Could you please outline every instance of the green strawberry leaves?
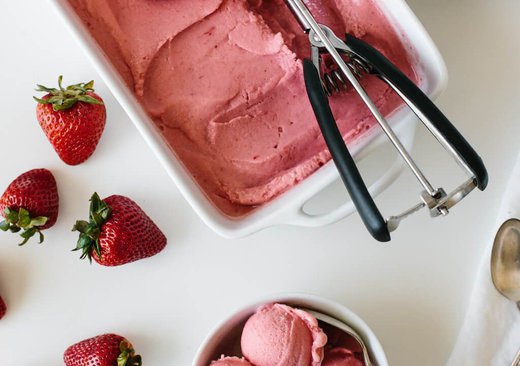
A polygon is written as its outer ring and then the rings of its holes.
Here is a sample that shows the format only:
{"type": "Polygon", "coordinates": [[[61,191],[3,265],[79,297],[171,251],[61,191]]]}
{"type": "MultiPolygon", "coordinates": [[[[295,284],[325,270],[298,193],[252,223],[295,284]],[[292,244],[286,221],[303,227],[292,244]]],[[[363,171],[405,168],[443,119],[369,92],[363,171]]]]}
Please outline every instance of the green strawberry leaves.
{"type": "Polygon", "coordinates": [[[51,104],[54,111],[62,111],[70,108],[78,102],[102,105],[104,103],[86,93],[89,92],[94,92],[93,88],[94,84],[93,80],[87,83],[81,83],[68,86],[63,89],[62,82],[63,77],[61,74],[58,79],[58,83],[59,89],[51,88],[38,84],[36,90],[39,92],[45,92],[49,97],[44,99],[35,97],[32,98],[40,104],[51,104]]]}
{"type": "Polygon", "coordinates": [[[111,208],[103,201],[101,199],[97,193],[94,193],[90,199],[89,220],[88,222],[83,220],[78,220],[73,227],[72,231],[76,231],[80,232],[76,247],[73,251],[81,250],[82,253],[80,259],[88,258],[91,263],[92,261],[92,255],[94,251],[99,259],[101,256],[101,249],[99,241],[99,237],[102,225],[108,220],[111,214],[111,208]]]}
{"type": "Polygon", "coordinates": [[[120,349],[121,353],[117,359],[117,366],[142,366],[142,359],[140,355],[136,355],[134,350],[129,342],[124,339],[120,344],[120,349]]]}
{"type": "Polygon", "coordinates": [[[26,244],[32,236],[38,233],[40,245],[44,240],[44,236],[39,229],[46,224],[49,218],[44,216],[31,217],[29,211],[21,207],[18,211],[6,207],[4,211],[5,216],[5,220],[0,223],[0,230],[7,232],[8,231],[16,233],[23,229],[23,232],[19,234],[24,240],[19,244],[20,246],[26,244]]]}

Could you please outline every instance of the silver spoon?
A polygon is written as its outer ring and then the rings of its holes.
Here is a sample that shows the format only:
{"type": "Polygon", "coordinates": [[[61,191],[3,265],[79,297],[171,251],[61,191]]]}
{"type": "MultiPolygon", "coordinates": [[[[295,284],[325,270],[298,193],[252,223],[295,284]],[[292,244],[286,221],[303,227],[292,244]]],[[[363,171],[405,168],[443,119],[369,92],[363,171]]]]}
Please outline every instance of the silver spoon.
{"type": "Polygon", "coordinates": [[[315,317],[317,319],[323,322],[333,326],[343,331],[347,334],[355,339],[360,345],[363,351],[363,355],[365,366],[371,366],[373,365],[370,359],[367,347],[366,347],[365,343],[361,337],[356,331],[346,324],[339,320],[330,316],[313,310],[307,309],[302,309],[315,317]]]}
{"type": "MultiPolygon", "coordinates": [[[[510,300],[515,302],[520,310],[520,220],[516,219],[509,219],[502,224],[497,233],[494,240],[491,258],[491,274],[493,283],[496,289],[505,297],[510,300]]],[[[511,366],[520,366],[520,350],[512,362],[511,366]]]]}

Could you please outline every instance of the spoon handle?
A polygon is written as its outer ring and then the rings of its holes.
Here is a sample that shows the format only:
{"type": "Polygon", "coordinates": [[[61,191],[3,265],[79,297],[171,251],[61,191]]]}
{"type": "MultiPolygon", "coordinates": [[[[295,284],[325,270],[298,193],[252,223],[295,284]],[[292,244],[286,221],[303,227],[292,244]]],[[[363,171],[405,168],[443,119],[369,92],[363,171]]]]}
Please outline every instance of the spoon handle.
{"type": "Polygon", "coordinates": [[[511,366],[520,366],[520,350],[519,350],[514,359],[512,362],[511,366]]]}

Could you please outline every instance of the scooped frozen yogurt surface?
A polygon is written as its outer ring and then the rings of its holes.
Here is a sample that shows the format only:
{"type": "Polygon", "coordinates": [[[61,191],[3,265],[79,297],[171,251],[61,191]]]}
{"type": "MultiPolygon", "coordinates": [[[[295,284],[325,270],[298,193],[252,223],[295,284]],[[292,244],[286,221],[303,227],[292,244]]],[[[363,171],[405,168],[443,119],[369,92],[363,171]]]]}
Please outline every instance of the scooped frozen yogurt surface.
{"type": "Polygon", "coordinates": [[[325,351],[325,358],[321,366],[364,366],[364,362],[359,359],[349,350],[345,348],[333,348],[325,351]]]}
{"type": "Polygon", "coordinates": [[[248,361],[243,358],[233,357],[228,357],[222,356],[219,360],[213,361],[210,366],[253,366],[248,361]]]}
{"type": "MultiPolygon", "coordinates": [[[[154,122],[169,145],[211,201],[228,216],[240,216],[269,201],[307,177],[329,161],[330,157],[316,122],[305,91],[301,60],[309,54],[309,41],[283,0],[68,0],[154,122]]],[[[310,0],[306,2],[318,21],[330,26],[337,34],[350,33],[368,42],[381,51],[414,81],[418,79],[413,68],[409,48],[380,9],[375,0],[310,0]]],[[[373,126],[375,122],[355,91],[351,89],[331,97],[331,105],[345,140],[351,141],[373,126]]],[[[361,82],[384,115],[389,115],[403,103],[386,85],[373,76],[365,76],[361,82]]]]}
{"type": "Polygon", "coordinates": [[[313,316],[306,312],[283,304],[270,304],[262,307],[252,316],[247,321],[242,332],[241,343],[242,352],[247,359],[256,366],[280,366],[284,365],[301,366],[320,366],[324,356],[324,348],[327,342],[327,336],[318,325],[318,321],[313,316]]]}

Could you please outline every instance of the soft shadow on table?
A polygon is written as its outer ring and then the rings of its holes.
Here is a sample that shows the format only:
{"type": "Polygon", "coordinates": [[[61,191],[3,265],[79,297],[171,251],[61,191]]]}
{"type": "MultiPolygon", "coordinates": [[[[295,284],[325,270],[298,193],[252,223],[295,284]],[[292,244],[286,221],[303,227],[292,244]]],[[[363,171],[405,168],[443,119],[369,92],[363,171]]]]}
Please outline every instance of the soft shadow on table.
{"type": "MultiPolygon", "coordinates": [[[[4,300],[7,306],[7,313],[5,319],[6,319],[17,311],[19,307],[25,303],[25,297],[27,289],[30,287],[31,269],[23,255],[18,256],[10,256],[9,259],[5,258],[0,258],[0,295],[4,300]]],[[[6,245],[6,243],[0,243],[6,245]]],[[[22,251],[24,248],[20,248],[22,251]]]]}
{"type": "MultiPolygon", "coordinates": [[[[370,306],[367,300],[367,308],[362,310],[370,314],[377,314],[376,316],[366,317],[365,319],[373,329],[381,342],[384,349],[393,349],[393,353],[387,352],[388,361],[390,365],[399,365],[403,354],[407,360],[420,360],[427,352],[433,352],[439,355],[443,354],[449,342],[446,338],[446,327],[450,320],[443,313],[442,309],[436,308],[434,304],[426,299],[416,299],[410,302],[410,297],[396,298],[391,300],[374,297],[370,306]],[[440,341],[425,348],[424,339],[435,339],[440,341]],[[405,320],[391,315],[405,312],[410,316],[405,320]],[[398,349],[399,358],[393,357],[398,349]],[[410,340],[403,343],[403,339],[410,340]],[[372,306],[379,309],[376,311],[372,306]]],[[[430,360],[424,362],[429,365],[430,360]]],[[[444,362],[448,359],[446,354],[444,362]]]]}

